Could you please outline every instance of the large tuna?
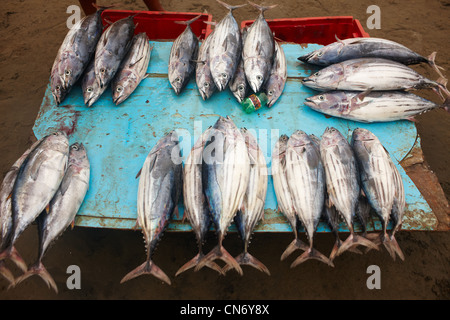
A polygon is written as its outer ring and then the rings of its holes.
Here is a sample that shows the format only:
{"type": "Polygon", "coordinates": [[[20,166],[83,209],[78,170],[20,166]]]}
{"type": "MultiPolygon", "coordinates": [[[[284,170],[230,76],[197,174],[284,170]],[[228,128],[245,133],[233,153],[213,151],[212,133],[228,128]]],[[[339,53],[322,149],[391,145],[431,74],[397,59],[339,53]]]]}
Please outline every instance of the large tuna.
{"type": "Polygon", "coordinates": [[[199,49],[198,55],[198,59],[195,71],[196,75],[196,81],[197,87],[204,101],[210,98],[216,89],[216,87],[211,73],[209,52],[211,40],[214,33],[214,29],[210,34],[202,43],[199,49]]]}
{"type": "Polygon", "coordinates": [[[273,106],[280,97],[284,89],[286,83],[287,77],[287,66],[284,51],[280,44],[275,40],[275,53],[274,62],[267,82],[264,87],[268,99],[267,103],[267,107],[273,106]]]}

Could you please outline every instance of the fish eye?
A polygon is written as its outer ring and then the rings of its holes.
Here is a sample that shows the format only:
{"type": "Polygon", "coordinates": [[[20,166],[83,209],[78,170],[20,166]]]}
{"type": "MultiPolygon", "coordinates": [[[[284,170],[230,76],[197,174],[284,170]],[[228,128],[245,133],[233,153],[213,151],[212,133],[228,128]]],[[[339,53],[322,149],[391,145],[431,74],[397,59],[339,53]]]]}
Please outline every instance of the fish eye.
{"type": "Polygon", "coordinates": [[[72,149],[77,150],[79,149],[77,145],[72,145],[72,149]]]}
{"type": "Polygon", "coordinates": [[[71,74],[71,70],[65,70],[65,75],[68,76],[71,74]]]}
{"type": "Polygon", "coordinates": [[[181,80],[178,76],[175,80],[175,82],[181,82],[181,80]]]}
{"type": "Polygon", "coordinates": [[[323,95],[319,95],[321,96],[318,96],[318,98],[320,101],[324,101],[325,99],[323,95]]]}
{"type": "Polygon", "coordinates": [[[243,85],[239,85],[238,88],[239,91],[244,91],[244,86],[243,85]]]}
{"type": "Polygon", "coordinates": [[[124,89],[123,88],[119,86],[119,87],[116,88],[117,93],[118,92],[120,92],[124,89]]]}
{"type": "Polygon", "coordinates": [[[208,88],[209,87],[209,83],[207,82],[205,82],[204,85],[205,88],[208,88]]]}
{"type": "Polygon", "coordinates": [[[317,72],[312,75],[314,76],[319,76],[320,74],[320,72],[317,72]]]}
{"type": "Polygon", "coordinates": [[[56,87],[56,90],[60,90],[61,88],[61,86],[60,85],[56,85],[55,89],[56,87]]]}
{"type": "Polygon", "coordinates": [[[258,75],[256,76],[257,80],[261,81],[262,80],[262,76],[260,75],[258,75]]]}
{"type": "Polygon", "coordinates": [[[269,90],[268,93],[268,95],[273,95],[273,91],[271,90],[269,90]]]}
{"type": "Polygon", "coordinates": [[[222,77],[226,79],[228,76],[226,73],[222,73],[222,77]]]}
{"type": "Polygon", "coordinates": [[[89,87],[85,90],[90,93],[91,92],[93,91],[93,88],[91,87],[89,87]]]}
{"type": "Polygon", "coordinates": [[[105,73],[106,69],[105,71],[105,68],[101,68],[100,71],[101,73],[105,73]]]}
{"type": "Polygon", "coordinates": [[[317,53],[317,57],[321,57],[323,55],[323,51],[322,53],[321,51],[317,53]]]}

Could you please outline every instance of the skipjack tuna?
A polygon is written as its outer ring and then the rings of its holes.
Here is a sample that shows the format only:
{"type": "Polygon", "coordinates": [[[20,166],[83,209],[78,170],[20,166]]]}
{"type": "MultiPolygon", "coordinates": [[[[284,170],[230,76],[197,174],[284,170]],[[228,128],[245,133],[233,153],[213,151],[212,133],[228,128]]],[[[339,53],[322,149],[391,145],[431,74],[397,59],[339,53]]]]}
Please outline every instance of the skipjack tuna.
{"type": "Polygon", "coordinates": [[[416,121],[414,117],[434,109],[450,107],[450,98],[442,106],[409,92],[401,91],[385,91],[371,92],[368,90],[364,92],[352,91],[331,91],[322,93],[305,99],[305,105],[316,111],[332,116],[360,122],[382,122],[402,120],[416,121]]]}

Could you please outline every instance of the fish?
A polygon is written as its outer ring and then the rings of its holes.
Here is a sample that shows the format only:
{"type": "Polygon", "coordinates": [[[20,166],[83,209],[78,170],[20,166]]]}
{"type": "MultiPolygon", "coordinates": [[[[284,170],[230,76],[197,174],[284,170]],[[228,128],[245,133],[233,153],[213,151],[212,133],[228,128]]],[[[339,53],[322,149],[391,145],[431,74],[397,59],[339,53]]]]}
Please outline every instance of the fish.
{"type": "Polygon", "coordinates": [[[266,106],[269,107],[273,106],[280,97],[284,89],[286,83],[287,77],[287,66],[284,51],[280,44],[275,40],[275,55],[273,65],[268,79],[265,85],[265,92],[267,96],[268,100],[266,106]]]}
{"type": "Polygon", "coordinates": [[[209,61],[209,50],[212,37],[214,29],[209,35],[202,43],[199,49],[198,54],[198,59],[195,70],[196,76],[196,83],[203,100],[209,99],[216,90],[216,86],[212,77],[209,61]]]}
{"type": "Polygon", "coordinates": [[[289,137],[285,134],[282,134],[276,142],[272,151],[272,159],[271,166],[274,189],[277,201],[278,211],[282,213],[286,218],[291,227],[294,234],[294,240],[290,243],[282,254],[280,260],[284,260],[297,249],[305,251],[309,248],[300,238],[299,233],[300,222],[296,215],[293,204],[293,195],[289,189],[286,170],[286,150],[289,137]]]}
{"type": "MultiPolygon", "coordinates": [[[[263,153],[255,137],[248,129],[242,127],[241,132],[245,140],[250,161],[250,170],[249,183],[246,191],[241,209],[239,210],[234,219],[236,227],[243,242],[243,252],[234,259],[241,265],[248,265],[253,267],[260,271],[270,275],[269,269],[260,261],[248,252],[248,247],[250,242],[250,238],[256,225],[264,218],[264,208],[268,185],[268,173],[267,164],[263,153]]],[[[225,272],[231,268],[228,264],[224,268],[225,272]]]]}
{"type": "Polygon", "coordinates": [[[291,269],[309,259],[316,259],[330,266],[334,266],[333,262],[327,257],[314,248],[314,235],[323,211],[325,195],[325,171],[316,145],[306,133],[300,130],[296,130],[288,139],[286,153],[286,170],[289,189],[293,196],[293,205],[295,212],[305,229],[307,237],[309,241],[309,247],[298,257],[294,261],[291,265],[291,269]]]}
{"type": "Polygon", "coordinates": [[[123,277],[120,283],[123,283],[139,276],[146,274],[150,274],[170,285],[171,281],[167,274],[152,261],[152,256],[164,232],[174,213],[178,211],[178,203],[182,196],[182,160],[177,158],[181,153],[179,142],[179,137],[176,130],[172,130],[159,140],[155,146],[150,151],[145,160],[139,176],[139,180],[137,200],[137,223],[140,227],[144,236],[147,256],[146,261],[123,277]]]}
{"type": "Polygon", "coordinates": [[[77,22],[69,31],[66,35],[58,51],[51,70],[51,91],[57,106],[61,103],[81,76],[86,68],[95,52],[97,44],[102,34],[103,26],[101,18],[101,13],[109,7],[97,7],[97,11],[90,15],[86,16],[77,22]]]}
{"type": "Polygon", "coordinates": [[[332,116],[364,123],[382,122],[386,122],[402,120],[416,121],[416,117],[432,110],[447,107],[445,103],[441,105],[410,92],[402,91],[372,91],[370,89],[362,92],[358,91],[332,91],[320,93],[311,97],[306,98],[304,104],[310,108],[321,113],[332,116]]]}
{"type": "Polygon", "coordinates": [[[242,41],[239,26],[233,15],[233,10],[245,6],[246,4],[234,6],[229,5],[221,1],[217,0],[217,1],[229,10],[228,14],[217,23],[214,34],[210,43],[209,56],[210,66],[212,77],[216,86],[219,91],[223,91],[228,85],[235,73],[242,50],[242,41]]]}
{"type": "Polygon", "coordinates": [[[83,202],[89,187],[90,171],[90,165],[86,150],[83,144],[75,142],[70,147],[68,162],[68,166],[61,183],[56,193],[49,203],[49,211],[41,213],[37,219],[39,235],[39,243],[38,258],[28,269],[25,273],[16,279],[16,285],[33,275],[38,275],[45,281],[48,286],[58,293],[58,288],[53,278],[42,263],[42,259],[52,245],[64,232],[73,222],[83,202]]]}
{"type": "Polygon", "coordinates": [[[95,74],[101,88],[108,86],[117,72],[122,61],[129,50],[135,29],[135,25],[133,20],[135,15],[130,15],[130,16],[119,20],[109,25],[109,26],[103,33],[97,44],[95,52],[95,74]]]}
{"type": "Polygon", "coordinates": [[[149,64],[153,47],[150,46],[149,39],[146,33],[142,32],[134,36],[131,43],[129,51],[122,61],[116,74],[112,81],[111,86],[113,94],[113,102],[118,105],[127,99],[135,90],[143,79],[145,79],[148,75],[147,71],[149,64]]]}
{"type": "Polygon", "coordinates": [[[84,102],[87,107],[91,107],[101,96],[107,88],[106,86],[101,87],[98,79],[95,74],[95,60],[93,59],[90,64],[87,68],[85,73],[82,79],[82,83],[81,84],[84,102]]]}
{"type": "MultiPolygon", "coordinates": [[[[229,88],[233,95],[239,103],[242,103],[247,96],[249,90],[249,86],[245,75],[244,66],[242,56],[239,56],[239,62],[233,77],[229,83],[229,88]]],[[[242,42],[245,42],[246,32],[247,28],[243,28],[241,32],[242,36],[242,42]]]]}
{"type": "Polygon", "coordinates": [[[11,194],[12,220],[11,231],[2,246],[3,250],[0,253],[0,260],[10,257],[15,243],[24,230],[37,218],[42,211],[46,210],[50,201],[53,197],[60,185],[66,170],[68,162],[69,144],[66,133],[62,131],[58,131],[44,137],[40,142],[27,156],[20,167],[11,194]]]}
{"type": "MultiPolygon", "coordinates": [[[[37,145],[39,145],[42,140],[42,138],[35,142],[23,153],[19,159],[17,159],[5,175],[0,188],[0,252],[4,250],[4,245],[7,245],[7,240],[12,230],[13,221],[11,199],[12,192],[18,172],[22,164],[31,151],[34,150],[37,145]]],[[[27,270],[27,266],[23,259],[15,247],[11,247],[11,254],[9,258],[24,272],[27,270]]],[[[12,284],[16,283],[14,277],[10,270],[6,266],[4,260],[0,260],[0,274],[12,284]]]]}
{"type": "Polygon", "coordinates": [[[442,100],[447,100],[450,94],[446,87],[446,79],[440,78],[436,81],[428,79],[409,67],[401,63],[385,59],[377,58],[359,58],[345,61],[328,66],[307,77],[302,80],[302,84],[310,88],[320,91],[342,90],[357,91],[364,91],[369,90],[374,91],[403,90],[409,91],[429,88],[436,92],[442,100]]]}
{"type": "MultiPolygon", "coordinates": [[[[212,221],[210,216],[207,202],[203,191],[202,180],[202,164],[203,150],[206,140],[209,136],[211,130],[211,126],[203,132],[194,145],[185,162],[183,170],[183,198],[185,218],[187,218],[195,234],[199,251],[197,255],[185,264],[177,271],[176,276],[189,269],[195,267],[200,260],[204,257],[203,248],[205,237],[210,228],[212,221]]],[[[211,261],[205,265],[222,274],[222,269],[215,263],[211,261]]]]}
{"type": "Polygon", "coordinates": [[[355,247],[359,245],[376,249],[379,248],[369,240],[355,233],[354,228],[354,221],[359,199],[361,193],[360,178],[357,161],[352,148],[347,140],[340,131],[332,127],[328,127],[324,132],[320,144],[320,154],[325,170],[326,185],[328,196],[329,205],[333,205],[342,217],[349,230],[350,234],[342,244],[336,243],[333,248],[331,256],[338,256],[351,247],[355,247]]]}
{"type": "Polygon", "coordinates": [[[434,52],[427,57],[421,55],[407,47],[397,42],[387,39],[372,37],[357,37],[341,40],[336,38],[337,41],[323,47],[305,55],[298,57],[298,60],[307,63],[324,67],[347,60],[358,58],[382,58],[398,62],[407,65],[426,63],[436,70],[440,77],[444,77],[435,62],[436,52],[434,52]]]}
{"type": "Polygon", "coordinates": [[[392,161],[389,154],[377,136],[367,129],[359,128],[353,129],[351,144],[360,169],[361,185],[365,195],[376,214],[380,218],[382,229],[379,238],[391,256],[395,255],[394,248],[395,244],[390,242],[390,238],[387,232],[387,226],[394,207],[395,199],[398,192],[396,182],[396,175],[391,163],[392,161]]]}
{"type": "Polygon", "coordinates": [[[250,162],[244,138],[239,130],[229,116],[225,117],[220,116],[212,128],[209,136],[205,145],[202,163],[202,178],[203,188],[209,207],[209,211],[212,217],[218,240],[218,245],[203,257],[196,267],[197,271],[208,262],[220,259],[237,271],[239,275],[244,274],[239,264],[222,245],[228,228],[233,221],[234,217],[242,206],[249,181],[250,169],[250,162]]]}
{"type": "Polygon", "coordinates": [[[169,57],[168,72],[168,78],[171,85],[177,95],[180,94],[189,81],[191,76],[195,71],[199,47],[199,42],[197,37],[193,32],[190,26],[196,20],[202,16],[200,15],[188,21],[176,21],[176,23],[185,24],[186,26],[185,30],[176,38],[172,45],[169,57]]]}
{"type": "Polygon", "coordinates": [[[246,40],[243,44],[243,48],[242,57],[244,61],[244,68],[247,80],[253,92],[258,93],[268,79],[272,68],[275,50],[275,42],[272,31],[264,17],[264,12],[275,7],[277,5],[267,6],[260,6],[249,1],[249,3],[260,11],[259,15],[249,28],[247,34],[246,40]]]}

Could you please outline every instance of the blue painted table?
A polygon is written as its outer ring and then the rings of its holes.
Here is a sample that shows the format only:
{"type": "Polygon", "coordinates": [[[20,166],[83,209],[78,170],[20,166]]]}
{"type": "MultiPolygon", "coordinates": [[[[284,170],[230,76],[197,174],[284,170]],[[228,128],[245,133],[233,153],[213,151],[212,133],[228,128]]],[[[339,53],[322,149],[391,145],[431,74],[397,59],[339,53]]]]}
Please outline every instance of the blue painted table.
{"type": "MultiPolygon", "coordinates": [[[[400,162],[413,146],[420,146],[415,125],[407,121],[372,124],[363,124],[342,119],[326,117],[303,105],[304,99],[316,93],[301,84],[301,79],[318,70],[298,61],[297,57],[317,49],[319,45],[282,44],[288,63],[288,79],[282,96],[272,108],[261,109],[255,114],[245,114],[229,90],[217,92],[208,101],[203,101],[193,78],[179,97],[174,93],[167,78],[168,57],[172,42],[151,42],[154,46],[148,72],[152,75],[143,80],[135,92],[120,106],[113,105],[110,88],[90,109],[84,106],[80,85],[75,86],[63,103],[57,108],[48,86],[33,129],[35,135],[38,139],[55,130],[67,130],[71,143],[78,141],[86,146],[91,165],[90,188],[75,221],[76,226],[130,229],[135,227],[137,214],[136,208],[138,181],[136,177],[148,153],[159,139],[172,129],[179,129],[183,137],[182,146],[185,157],[202,131],[215,123],[219,115],[232,117],[237,126],[253,130],[264,152],[270,171],[271,165],[271,151],[280,134],[290,135],[296,128],[320,137],[327,126],[333,126],[350,137],[353,129],[357,127],[367,128],[376,134],[394,159],[400,162]]],[[[401,166],[396,163],[405,184],[407,208],[402,228],[409,230],[433,230],[438,222],[426,201],[401,166]]],[[[270,175],[266,203],[265,219],[257,227],[257,232],[292,232],[291,228],[284,216],[276,211],[277,205],[272,180],[270,175]]],[[[191,231],[190,224],[182,221],[183,205],[179,205],[179,213],[168,226],[168,231],[191,231]]],[[[379,221],[375,218],[369,223],[369,230],[381,229],[379,221]]],[[[328,232],[329,228],[325,222],[321,222],[317,232],[328,232]]],[[[340,231],[349,231],[341,224],[340,231]]],[[[229,232],[237,231],[232,224],[229,232]]]]}

